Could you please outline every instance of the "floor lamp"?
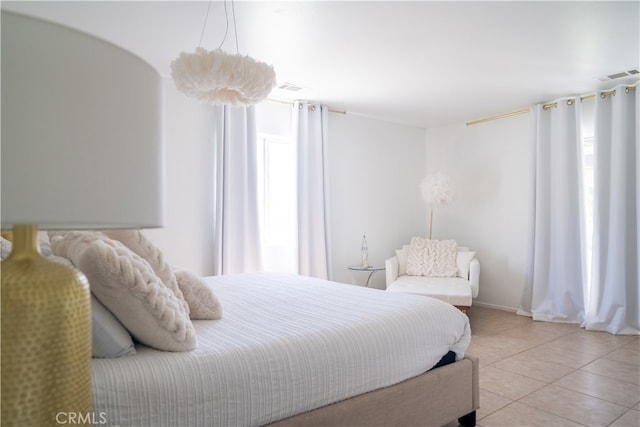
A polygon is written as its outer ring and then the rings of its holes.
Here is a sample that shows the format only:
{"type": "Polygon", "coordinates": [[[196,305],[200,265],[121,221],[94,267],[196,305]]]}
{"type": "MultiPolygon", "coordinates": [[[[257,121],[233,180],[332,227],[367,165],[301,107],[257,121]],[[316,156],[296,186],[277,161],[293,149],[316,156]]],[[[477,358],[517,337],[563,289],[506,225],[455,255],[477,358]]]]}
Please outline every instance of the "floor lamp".
{"type": "Polygon", "coordinates": [[[440,172],[435,172],[424,177],[423,181],[421,183],[420,188],[423,200],[430,209],[429,220],[429,239],[432,239],[433,211],[436,206],[441,207],[446,206],[452,203],[455,197],[455,188],[452,180],[447,176],[440,172]]]}
{"type": "Polygon", "coordinates": [[[55,425],[73,420],[81,424],[91,424],[91,317],[88,281],[76,270],[47,260],[39,254],[37,229],[90,229],[155,227],[163,225],[162,79],[152,67],[127,51],[86,34],[49,22],[3,11],[1,25],[1,113],[2,117],[1,194],[1,221],[3,230],[13,229],[13,252],[2,264],[1,291],[1,412],[3,426],[55,425]]]}

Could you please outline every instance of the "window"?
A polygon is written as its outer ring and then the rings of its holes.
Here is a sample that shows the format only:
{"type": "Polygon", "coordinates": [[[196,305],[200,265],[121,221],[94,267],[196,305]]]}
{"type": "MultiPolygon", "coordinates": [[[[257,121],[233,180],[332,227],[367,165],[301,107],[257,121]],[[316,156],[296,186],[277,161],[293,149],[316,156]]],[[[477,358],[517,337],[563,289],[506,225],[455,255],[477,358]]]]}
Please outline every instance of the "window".
{"type": "Polygon", "coordinates": [[[258,134],[258,165],[259,207],[263,264],[265,271],[293,273],[297,272],[296,257],[296,232],[297,228],[296,211],[296,154],[294,142],[291,138],[262,134],[258,134]]]}

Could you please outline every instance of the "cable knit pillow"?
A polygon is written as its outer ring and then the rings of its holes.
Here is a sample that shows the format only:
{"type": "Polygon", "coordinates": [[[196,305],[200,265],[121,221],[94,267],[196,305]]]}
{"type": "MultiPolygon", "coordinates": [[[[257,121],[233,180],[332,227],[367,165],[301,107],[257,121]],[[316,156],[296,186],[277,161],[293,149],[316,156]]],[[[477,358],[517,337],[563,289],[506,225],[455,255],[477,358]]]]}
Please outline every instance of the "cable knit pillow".
{"type": "Polygon", "coordinates": [[[181,290],[178,286],[175,275],[170,265],[166,262],[160,249],[139,230],[105,230],[101,233],[110,238],[119,241],[136,254],[145,260],[151,267],[155,273],[166,286],[171,289],[181,302],[188,314],[190,309],[188,304],[181,290]]]}
{"type": "Polygon", "coordinates": [[[457,252],[457,244],[455,240],[435,240],[425,239],[418,237],[412,237],[410,248],[407,260],[407,274],[414,276],[441,277],[456,277],[458,270],[456,262],[457,252]]]}
{"type": "Polygon", "coordinates": [[[71,260],[75,266],[87,276],[92,292],[108,310],[112,312],[137,340],[144,344],[161,350],[172,351],[188,351],[196,348],[195,330],[183,303],[170,288],[164,285],[147,262],[122,244],[96,232],[69,232],[54,234],[50,240],[54,252],[71,260]]]}
{"type": "Polygon", "coordinates": [[[205,283],[203,279],[192,272],[178,267],[173,267],[178,286],[181,290],[190,308],[190,318],[201,320],[216,320],[222,318],[222,308],[219,301],[209,286],[205,283]]]}

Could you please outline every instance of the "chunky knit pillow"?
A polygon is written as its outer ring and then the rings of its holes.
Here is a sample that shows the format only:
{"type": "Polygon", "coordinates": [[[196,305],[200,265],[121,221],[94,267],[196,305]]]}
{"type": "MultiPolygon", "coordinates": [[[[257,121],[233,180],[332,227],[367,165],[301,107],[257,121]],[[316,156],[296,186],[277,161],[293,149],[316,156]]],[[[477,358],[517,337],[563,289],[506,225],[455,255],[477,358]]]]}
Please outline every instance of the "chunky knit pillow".
{"type": "Polygon", "coordinates": [[[455,240],[433,240],[417,237],[413,237],[411,243],[407,260],[407,274],[415,276],[440,277],[456,277],[458,270],[456,262],[457,252],[457,244],[455,240]]]}
{"type": "Polygon", "coordinates": [[[182,292],[177,283],[176,277],[171,267],[165,260],[161,250],[139,230],[105,230],[101,232],[106,236],[123,244],[133,252],[145,260],[151,267],[155,273],[166,286],[171,289],[181,302],[188,314],[190,308],[182,292]]]}
{"type": "Polygon", "coordinates": [[[92,292],[105,307],[114,314],[117,318],[137,340],[148,346],[167,351],[188,351],[196,348],[195,330],[181,299],[161,281],[147,262],[122,244],[96,232],[77,232],[55,233],[51,239],[51,245],[55,254],[68,258],[88,278],[92,292]]]}

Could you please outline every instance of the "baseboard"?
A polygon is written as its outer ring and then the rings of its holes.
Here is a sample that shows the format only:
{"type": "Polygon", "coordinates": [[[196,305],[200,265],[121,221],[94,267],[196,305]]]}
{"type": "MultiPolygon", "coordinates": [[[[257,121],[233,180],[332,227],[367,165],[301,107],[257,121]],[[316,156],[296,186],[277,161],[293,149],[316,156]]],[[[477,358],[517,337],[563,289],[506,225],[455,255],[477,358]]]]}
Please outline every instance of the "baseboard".
{"type": "Polygon", "coordinates": [[[473,306],[476,306],[486,308],[494,309],[508,312],[515,313],[517,312],[517,308],[508,307],[504,306],[486,303],[481,302],[473,301],[473,306]]]}

